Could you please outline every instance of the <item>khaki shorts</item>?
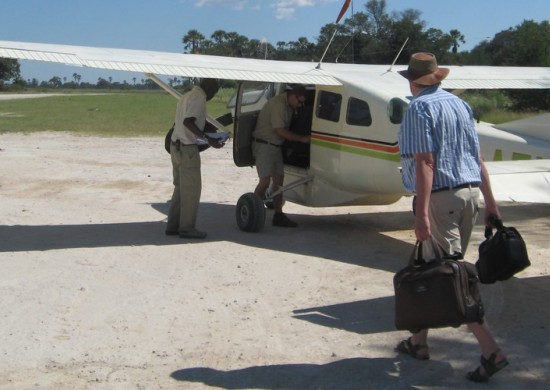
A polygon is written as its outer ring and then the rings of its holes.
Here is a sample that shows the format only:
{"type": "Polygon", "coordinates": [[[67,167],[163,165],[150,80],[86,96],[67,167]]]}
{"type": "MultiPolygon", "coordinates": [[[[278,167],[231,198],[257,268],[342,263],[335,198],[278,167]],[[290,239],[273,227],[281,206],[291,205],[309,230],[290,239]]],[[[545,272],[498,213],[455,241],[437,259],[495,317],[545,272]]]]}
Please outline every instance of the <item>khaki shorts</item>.
{"type": "Polygon", "coordinates": [[[255,142],[252,145],[253,154],[255,158],[255,163],[258,175],[261,178],[268,177],[275,174],[284,175],[284,165],[282,151],[281,147],[255,142]]]}
{"type": "Polygon", "coordinates": [[[467,249],[472,232],[475,225],[479,210],[479,204],[480,192],[479,188],[465,188],[463,189],[451,190],[432,193],[430,197],[429,216],[432,235],[428,241],[428,245],[423,245],[423,254],[425,259],[428,260],[435,258],[440,258],[446,255],[460,254],[464,255],[467,249]]]}

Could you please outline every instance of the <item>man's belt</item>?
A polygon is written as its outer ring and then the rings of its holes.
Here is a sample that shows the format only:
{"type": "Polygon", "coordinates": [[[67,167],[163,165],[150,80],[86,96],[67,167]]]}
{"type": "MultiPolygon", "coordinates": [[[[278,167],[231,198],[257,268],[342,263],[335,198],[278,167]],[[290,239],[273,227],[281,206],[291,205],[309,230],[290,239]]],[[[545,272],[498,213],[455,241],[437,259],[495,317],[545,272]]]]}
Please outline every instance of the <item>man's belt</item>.
{"type": "Polygon", "coordinates": [[[478,188],[479,186],[479,184],[475,183],[466,183],[453,187],[444,187],[436,189],[431,191],[431,193],[441,192],[444,191],[461,189],[468,188],[478,188]]]}
{"type": "Polygon", "coordinates": [[[178,140],[176,141],[171,141],[172,146],[173,145],[176,145],[177,147],[178,144],[182,146],[196,146],[196,144],[185,144],[178,140]]]}
{"type": "Polygon", "coordinates": [[[253,141],[258,143],[270,145],[276,147],[281,147],[281,145],[275,144],[262,139],[254,138],[253,137],[253,141]]]}

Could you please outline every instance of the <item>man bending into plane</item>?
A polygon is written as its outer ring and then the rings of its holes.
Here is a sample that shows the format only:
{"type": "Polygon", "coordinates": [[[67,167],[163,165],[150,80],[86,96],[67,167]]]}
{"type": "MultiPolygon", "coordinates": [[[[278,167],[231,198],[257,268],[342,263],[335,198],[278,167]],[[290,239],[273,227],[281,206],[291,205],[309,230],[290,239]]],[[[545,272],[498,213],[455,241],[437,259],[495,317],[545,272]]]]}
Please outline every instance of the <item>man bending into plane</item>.
{"type": "MultiPolygon", "coordinates": [[[[254,192],[263,199],[270,184],[272,193],[277,192],[284,182],[284,166],[282,146],[285,140],[296,141],[309,144],[310,135],[301,135],[290,132],[289,128],[294,112],[305,103],[305,86],[296,86],[291,89],[270,99],[264,106],[260,112],[253,135],[253,151],[259,182],[254,192]]],[[[283,200],[282,193],[273,198],[274,214],[272,222],[273,226],[288,227],[296,227],[297,223],[291,220],[282,212],[283,200]]]]}

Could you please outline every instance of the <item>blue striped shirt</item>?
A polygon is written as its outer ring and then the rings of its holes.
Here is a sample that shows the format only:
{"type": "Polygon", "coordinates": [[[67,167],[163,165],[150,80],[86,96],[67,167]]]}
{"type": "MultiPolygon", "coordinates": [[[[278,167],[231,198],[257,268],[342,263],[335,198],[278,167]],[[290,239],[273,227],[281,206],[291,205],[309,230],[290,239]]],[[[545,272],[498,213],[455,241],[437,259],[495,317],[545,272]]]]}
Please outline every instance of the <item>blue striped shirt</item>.
{"type": "Polygon", "coordinates": [[[412,100],[407,110],[399,131],[399,141],[402,165],[402,180],[407,191],[416,192],[416,177],[414,153],[433,153],[435,163],[432,190],[446,187],[453,188],[462,184],[469,183],[481,184],[481,173],[479,143],[472,111],[468,104],[461,99],[437,86],[425,89],[412,100]]]}

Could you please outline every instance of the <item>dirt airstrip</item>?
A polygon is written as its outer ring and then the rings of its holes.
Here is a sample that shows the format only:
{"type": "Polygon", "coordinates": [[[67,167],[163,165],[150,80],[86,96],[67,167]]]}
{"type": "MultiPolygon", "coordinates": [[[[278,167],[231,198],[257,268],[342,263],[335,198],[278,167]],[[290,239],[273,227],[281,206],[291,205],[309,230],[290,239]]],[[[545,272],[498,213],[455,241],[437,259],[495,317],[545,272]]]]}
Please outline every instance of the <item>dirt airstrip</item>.
{"type": "MultiPolygon", "coordinates": [[[[407,334],[394,330],[392,275],[405,264],[414,243],[409,198],[390,206],[313,209],[287,203],[285,210],[301,225],[296,229],[273,228],[269,223],[257,234],[239,232],[235,220],[235,205],[239,196],[255,188],[255,170],[233,166],[230,143],[220,150],[208,150],[202,154],[203,188],[198,227],[210,234],[203,242],[164,236],[165,220],[172,189],[170,161],[159,138],[115,138],[83,137],[44,131],[36,134],[0,134],[0,389],[189,389],[212,388],[239,389],[321,389],[470,388],[463,375],[477,366],[480,351],[465,327],[432,331],[430,361],[422,362],[394,353],[393,346],[407,334]]],[[[543,389],[550,383],[550,267],[549,254],[550,205],[501,204],[504,222],[519,229],[528,244],[532,266],[508,281],[482,287],[488,321],[511,362],[488,386],[501,389],[543,389]]],[[[473,262],[484,229],[477,226],[467,258],[473,262]]]]}

